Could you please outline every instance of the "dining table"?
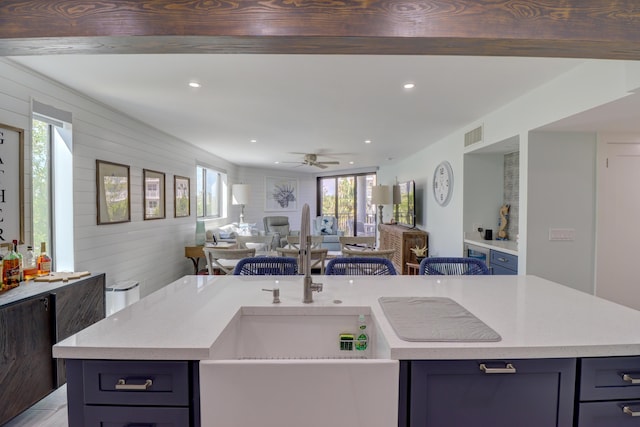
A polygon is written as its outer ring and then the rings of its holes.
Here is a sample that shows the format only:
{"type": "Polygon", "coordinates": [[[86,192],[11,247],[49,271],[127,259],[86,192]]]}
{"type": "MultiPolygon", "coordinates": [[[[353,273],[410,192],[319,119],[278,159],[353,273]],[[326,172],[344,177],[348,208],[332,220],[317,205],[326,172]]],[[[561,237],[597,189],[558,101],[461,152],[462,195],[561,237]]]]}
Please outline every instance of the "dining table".
{"type": "Polygon", "coordinates": [[[194,270],[194,274],[198,275],[199,269],[199,263],[201,258],[204,258],[203,247],[215,247],[221,249],[229,249],[236,248],[236,243],[228,242],[223,242],[211,243],[207,242],[203,245],[185,246],[184,251],[184,256],[189,259],[190,259],[193,264],[194,270]]]}

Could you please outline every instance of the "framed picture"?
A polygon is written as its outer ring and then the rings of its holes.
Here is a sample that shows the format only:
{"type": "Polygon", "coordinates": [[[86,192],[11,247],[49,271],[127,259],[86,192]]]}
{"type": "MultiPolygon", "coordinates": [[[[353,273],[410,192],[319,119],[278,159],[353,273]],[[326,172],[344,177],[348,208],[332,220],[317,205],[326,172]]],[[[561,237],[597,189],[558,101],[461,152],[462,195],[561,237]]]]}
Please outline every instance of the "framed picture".
{"type": "Polygon", "coordinates": [[[174,215],[176,218],[181,217],[190,217],[190,179],[186,177],[178,176],[174,176],[174,215]]]}
{"type": "Polygon", "coordinates": [[[298,207],[298,181],[296,178],[274,177],[265,177],[265,211],[296,211],[298,207]]]}
{"type": "Polygon", "coordinates": [[[97,214],[97,225],[130,222],[130,173],[129,166],[100,160],[96,160],[97,214]]]}
{"type": "Polygon", "coordinates": [[[0,236],[4,240],[10,242],[15,239],[24,244],[24,130],[8,125],[0,124],[0,178],[0,195],[2,195],[2,205],[0,211],[0,236]]]}
{"type": "Polygon", "coordinates": [[[161,219],[165,218],[165,173],[144,169],[143,170],[143,196],[144,220],[161,219]]]}

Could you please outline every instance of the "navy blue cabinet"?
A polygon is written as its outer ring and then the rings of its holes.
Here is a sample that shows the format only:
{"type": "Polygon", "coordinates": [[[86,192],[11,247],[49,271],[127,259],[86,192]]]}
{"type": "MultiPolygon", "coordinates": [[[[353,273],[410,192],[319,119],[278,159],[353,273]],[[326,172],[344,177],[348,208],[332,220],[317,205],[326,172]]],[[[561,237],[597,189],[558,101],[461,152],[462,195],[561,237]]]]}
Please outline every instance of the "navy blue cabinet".
{"type": "Polygon", "coordinates": [[[69,427],[84,427],[148,425],[161,425],[167,427],[198,427],[200,424],[198,362],[176,361],[126,361],[104,360],[67,360],[68,399],[69,427]]]}
{"type": "Polygon", "coordinates": [[[623,426],[640,426],[640,357],[608,357],[606,358],[583,358],[580,362],[580,378],[578,416],[578,427],[623,426]]]}
{"type": "Polygon", "coordinates": [[[517,275],[518,271],[518,258],[517,256],[494,250],[490,250],[490,264],[493,275],[517,275]]]}
{"type": "Polygon", "coordinates": [[[571,427],[573,423],[573,412],[576,364],[575,359],[529,359],[523,360],[489,361],[475,360],[441,361],[418,361],[404,362],[409,369],[408,401],[406,407],[401,403],[401,421],[406,409],[408,421],[406,425],[412,427],[457,427],[480,426],[505,427],[571,427]]]}

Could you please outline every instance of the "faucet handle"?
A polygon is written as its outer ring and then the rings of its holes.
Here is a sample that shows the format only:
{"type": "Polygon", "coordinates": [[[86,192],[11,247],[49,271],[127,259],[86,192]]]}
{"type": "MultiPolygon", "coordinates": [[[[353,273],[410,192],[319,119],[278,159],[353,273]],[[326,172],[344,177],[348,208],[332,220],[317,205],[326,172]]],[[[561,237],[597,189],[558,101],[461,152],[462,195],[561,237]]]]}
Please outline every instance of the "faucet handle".
{"type": "Polygon", "coordinates": [[[271,292],[272,292],[273,298],[272,304],[276,304],[281,302],[279,297],[280,293],[279,288],[267,289],[263,288],[262,291],[271,292]]]}

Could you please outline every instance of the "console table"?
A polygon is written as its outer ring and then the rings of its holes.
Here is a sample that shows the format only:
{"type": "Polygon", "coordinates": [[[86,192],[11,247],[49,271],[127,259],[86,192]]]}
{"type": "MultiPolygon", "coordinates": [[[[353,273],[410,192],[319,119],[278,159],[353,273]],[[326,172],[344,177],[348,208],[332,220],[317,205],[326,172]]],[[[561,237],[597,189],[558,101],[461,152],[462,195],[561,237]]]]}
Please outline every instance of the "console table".
{"type": "Polygon", "coordinates": [[[424,256],[428,256],[428,233],[422,230],[395,225],[387,224],[380,224],[380,249],[394,249],[396,250],[391,261],[399,274],[409,274],[407,266],[407,263],[417,263],[416,255],[410,249],[417,246],[422,247],[427,246],[427,252],[424,256]]]}

